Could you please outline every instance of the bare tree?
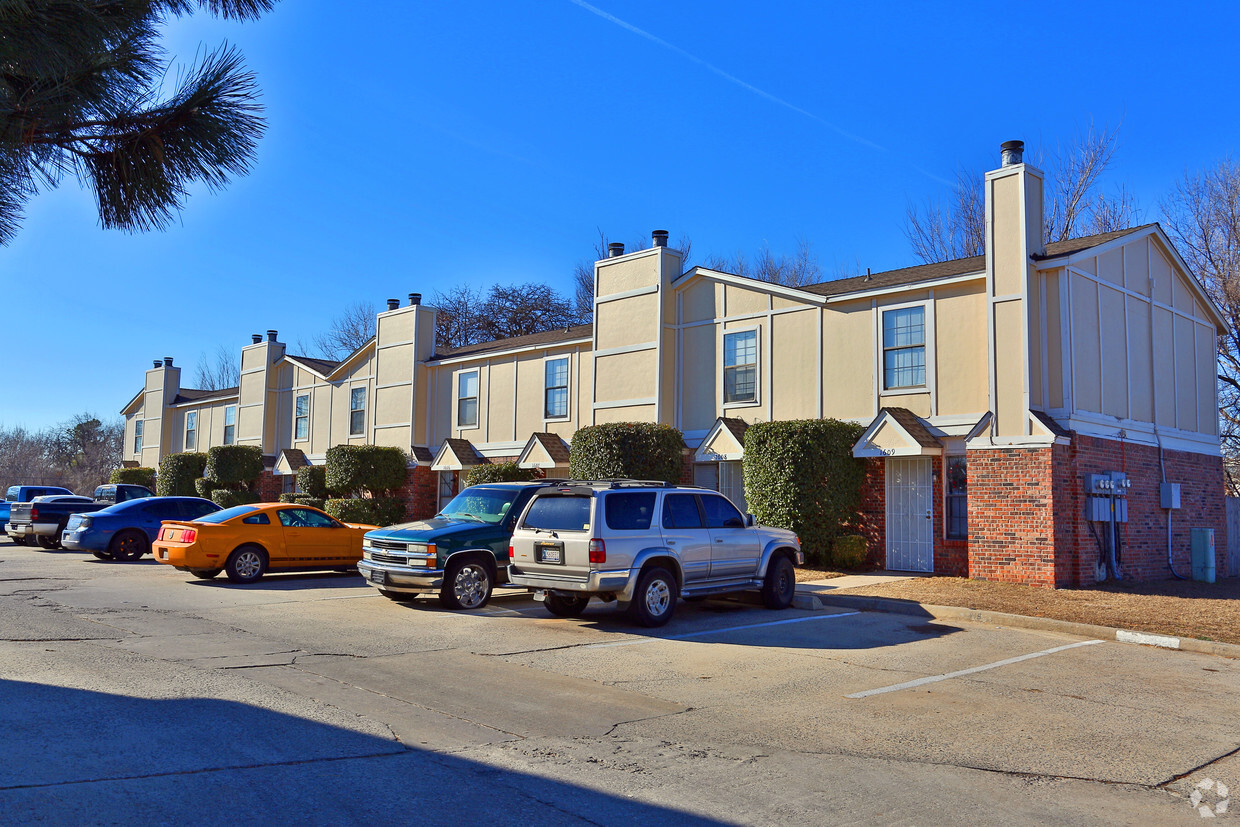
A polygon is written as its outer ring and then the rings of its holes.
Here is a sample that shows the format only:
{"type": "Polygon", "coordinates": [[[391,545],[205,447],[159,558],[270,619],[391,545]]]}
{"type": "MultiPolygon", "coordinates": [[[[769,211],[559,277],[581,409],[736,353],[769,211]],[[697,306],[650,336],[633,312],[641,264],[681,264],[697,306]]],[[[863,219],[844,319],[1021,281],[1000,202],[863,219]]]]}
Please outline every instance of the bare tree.
{"type": "Polygon", "coordinates": [[[795,253],[788,255],[773,253],[768,242],[764,244],[752,261],[741,250],[730,257],[710,255],[703,264],[709,268],[785,286],[798,287],[823,281],[822,270],[810,242],[803,237],[798,237],[795,253]]]}
{"type": "Polygon", "coordinates": [[[54,484],[54,479],[48,455],[48,441],[46,432],[31,431],[21,426],[7,427],[0,426],[0,490],[16,484],[54,484]]]}
{"type": "MultiPolygon", "coordinates": [[[[578,324],[592,321],[594,294],[594,263],[607,257],[609,242],[602,228],[596,228],[598,236],[593,245],[593,258],[581,261],[575,265],[573,275],[574,290],[572,300],[573,311],[578,324]]],[[[672,246],[682,254],[681,272],[691,269],[692,239],[682,234],[672,246]]],[[[652,241],[648,238],[639,236],[635,243],[626,247],[626,252],[633,252],[649,248],[652,241]]]]}
{"type": "MultiPolygon", "coordinates": [[[[1186,263],[1202,282],[1211,297],[1223,312],[1230,329],[1218,339],[1219,369],[1218,373],[1221,435],[1225,455],[1232,458],[1240,457],[1240,165],[1228,157],[1211,168],[1196,174],[1185,174],[1172,193],[1161,201],[1169,232],[1186,263]]],[[[1239,486],[1232,479],[1233,491],[1239,486]]]]}
{"type": "Polygon", "coordinates": [[[478,326],[484,340],[495,340],[559,329],[565,329],[579,322],[571,302],[547,285],[534,283],[504,286],[492,286],[481,308],[478,326]]]}
{"type": "Polygon", "coordinates": [[[124,422],[120,419],[105,423],[89,413],[82,413],[64,423],[36,432],[19,426],[8,428],[0,427],[0,488],[15,484],[52,484],[65,486],[79,492],[88,493],[108,479],[112,471],[121,465],[124,431],[124,422]]]}
{"type": "Polygon", "coordinates": [[[480,341],[479,315],[483,300],[481,292],[463,283],[459,283],[446,291],[437,291],[431,298],[431,302],[438,310],[436,318],[436,343],[438,347],[453,348],[460,347],[480,341]]]}
{"type": "Polygon", "coordinates": [[[376,335],[376,308],[365,302],[359,301],[345,307],[333,320],[329,329],[324,333],[315,336],[312,340],[312,346],[319,357],[335,361],[342,360],[367,343],[376,335]]]}
{"type": "Polygon", "coordinates": [[[221,390],[239,386],[240,368],[239,356],[226,345],[219,344],[213,353],[200,355],[196,365],[194,383],[196,389],[209,390],[221,390]]]}
{"type": "MultiPolygon", "coordinates": [[[[1091,126],[1084,134],[1050,156],[1036,155],[1032,163],[1047,170],[1044,204],[1044,241],[1050,242],[1126,228],[1138,222],[1140,215],[1134,197],[1123,187],[1109,195],[1101,190],[1100,181],[1112,161],[1118,142],[1118,130],[1096,130],[1091,126]]],[[[923,207],[912,205],[907,210],[905,233],[916,256],[927,263],[981,255],[985,252],[984,174],[973,169],[958,172],[950,199],[945,203],[932,201],[923,207]]]]}

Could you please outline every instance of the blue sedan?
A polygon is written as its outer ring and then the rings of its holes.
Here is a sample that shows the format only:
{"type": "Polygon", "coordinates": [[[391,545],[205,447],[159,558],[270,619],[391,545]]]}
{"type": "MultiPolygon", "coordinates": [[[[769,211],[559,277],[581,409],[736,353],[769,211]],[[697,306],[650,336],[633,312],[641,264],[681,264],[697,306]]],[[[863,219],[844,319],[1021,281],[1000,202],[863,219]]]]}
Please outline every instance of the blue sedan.
{"type": "Polygon", "coordinates": [[[65,549],[91,551],[97,558],[105,560],[136,560],[149,551],[151,542],[157,537],[163,520],[192,520],[221,509],[211,500],[192,497],[148,497],[119,503],[92,513],[71,515],[66,525],[61,542],[65,549]]]}

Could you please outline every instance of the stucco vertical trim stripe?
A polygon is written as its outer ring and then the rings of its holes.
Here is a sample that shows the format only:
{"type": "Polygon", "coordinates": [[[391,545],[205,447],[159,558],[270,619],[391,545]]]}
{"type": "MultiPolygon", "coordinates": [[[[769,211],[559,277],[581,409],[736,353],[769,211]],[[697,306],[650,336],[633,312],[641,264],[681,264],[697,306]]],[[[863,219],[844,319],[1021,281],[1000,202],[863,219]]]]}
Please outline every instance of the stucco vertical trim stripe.
{"type": "MultiPolygon", "coordinates": [[[[1131,361],[1131,342],[1129,324],[1129,303],[1128,296],[1122,297],[1124,313],[1125,360],[1126,364],[1125,386],[1126,390],[1125,409],[1125,418],[1132,418],[1132,397],[1133,371],[1131,361]]],[[[1124,279],[1126,284],[1128,279],[1127,270],[1127,260],[1125,253],[1124,266],[1124,279]]]]}
{"type": "Polygon", "coordinates": [[[877,417],[880,409],[881,401],[881,374],[883,369],[879,325],[879,317],[876,299],[871,299],[872,353],[872,362],[874,366],[872,388],[872,417],[877,417]]]}
{"type": "Polygon", "coordinates": [[[822,420],[824,411],[824,402],[823,398],[824,382],[823,326],[825,321],[825,311],[819,306],[817,313],[817,325],[816,336],[817,340],[816,355],[816,417],[822,420]]]}
{"type": "Polygon", "coordinates": [[[1050,408],[1049,377],[1049,326],[1046,276],[1041,274],[1035,274],[1039,285],[1040,325],[1041,334],[1038,358],[1041,366],[1040,399],[1041,407],[1050,408]]]}
{"type": "Polygon", "coordinates": [[[926,337],[933,340],[926,343],[926,381],[929,392],[930,416],[937,416],[937,348],[938,336],[935,291],[931,288],[928,292],[928,301],[926,305],[926,312],[927,316],[925,328],[932,335],[926,337]]]}
{"type": "Polygon", "coordinates": [[[675,427],[683,431],[683,399],[684,395],[683,388],[684,377],[683,362],[683,330],[680,326],[683,322],[683,293],[676,292],[676,345],[675,368],[676,372],[674,388],[675,408],[675,427]]]}
{"type": "Polygon", "coordinates": [[[1100,408],[1100,412],[1105,412],[1107,407],[1107,391],[1105,371],[1105,346],[1102,335],[1102,296],[1099,282],[1092,285],[1095,297],[1096,316],[1094,329],[1096,334],[1098,345],[1098,373],[1100,408]]]}

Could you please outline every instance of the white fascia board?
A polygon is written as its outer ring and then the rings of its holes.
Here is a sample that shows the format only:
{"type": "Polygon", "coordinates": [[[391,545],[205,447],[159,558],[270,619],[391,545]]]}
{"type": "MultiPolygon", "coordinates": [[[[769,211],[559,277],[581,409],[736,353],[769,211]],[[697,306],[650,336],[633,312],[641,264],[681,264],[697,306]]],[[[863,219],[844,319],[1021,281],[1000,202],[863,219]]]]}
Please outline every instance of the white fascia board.
{"type": "Polygon", "coordinates": [[[853,292],[825,297],[827,304],[837,303],[905,292],[930,289],[955,284],[981,280],[985,280],[985,271],[938,278],[904,284],[853,292]]]}
{"type": "Polygon", "coordinates": [[[352,353],[324,378],[329,380],[333,377],[341,373],[344,369],[375,348],[376,339],[372,337],[372,339],[352,353]]]}
{"type": "Polygon", "coordinates": [[[764,292],[810,305],[819,306],[825,304],[825,297],[794,288],[701,267],[696,267],[673,283],[673,289],[680,290],[696,278],[701,277],[748,289],[764,292]]]}
{"type": "Polygon", "coordinates": [[[537,351],[551,351],[555,349],[572,345],[592,344],[592,338],[587,337],[537,345],[529,345],[506,350],[490,351],[457,357],[451,357],[435,360],[428,360],[422,364],[432,367],[465,363],[471,361],[485,362],[486,360],[509,355],[537,351]]]}
{"type": "MultiPolygon", "coordinates": [[[[205,406],[211,405],[220,402],[226,402],[235,400],[239,400],[239,394],[231,394],[233,395],[212,397],[208,399],[196,400],[192,400],[168,406],[174,408],[185,408],[205,406]]],[[[266,403],[254,403],[243,407],[252,407],[266,403]]]]}
{"type": "Polygon", "coordinates": [[[917,445],[890,449],[866,448],[854,448],[852,454],[854,458],[875,458],[908,456],[912,457],[931,456],[938,456],[942,454],[942,449],[938,447],[925,447],[917,445]]]}
{"type": "Polygon", "coordinates": [[[319,371],[298,359],[296,356],[285,355],[278,361],[283,361],[290,362],[307,371],[327,381],[328,377],[319,371]]]}

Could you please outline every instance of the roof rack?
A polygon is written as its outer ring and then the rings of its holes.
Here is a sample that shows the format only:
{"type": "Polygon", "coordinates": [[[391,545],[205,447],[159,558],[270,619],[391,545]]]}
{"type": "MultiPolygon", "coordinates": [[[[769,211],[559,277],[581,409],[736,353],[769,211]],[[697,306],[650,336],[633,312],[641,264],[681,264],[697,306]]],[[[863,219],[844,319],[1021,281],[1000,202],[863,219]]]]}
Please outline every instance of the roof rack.
{"type": "Polygon", "coordinates": [[[541,481],[548,485],[573,486],[589,486],[593,487],[604,486],[610,489],[629,487],[652,487],[671,488],[678,487],[677,484],[662,480],[641,480],[622,478],[606,478],[604,479],[551,479],[541,481]]]}

